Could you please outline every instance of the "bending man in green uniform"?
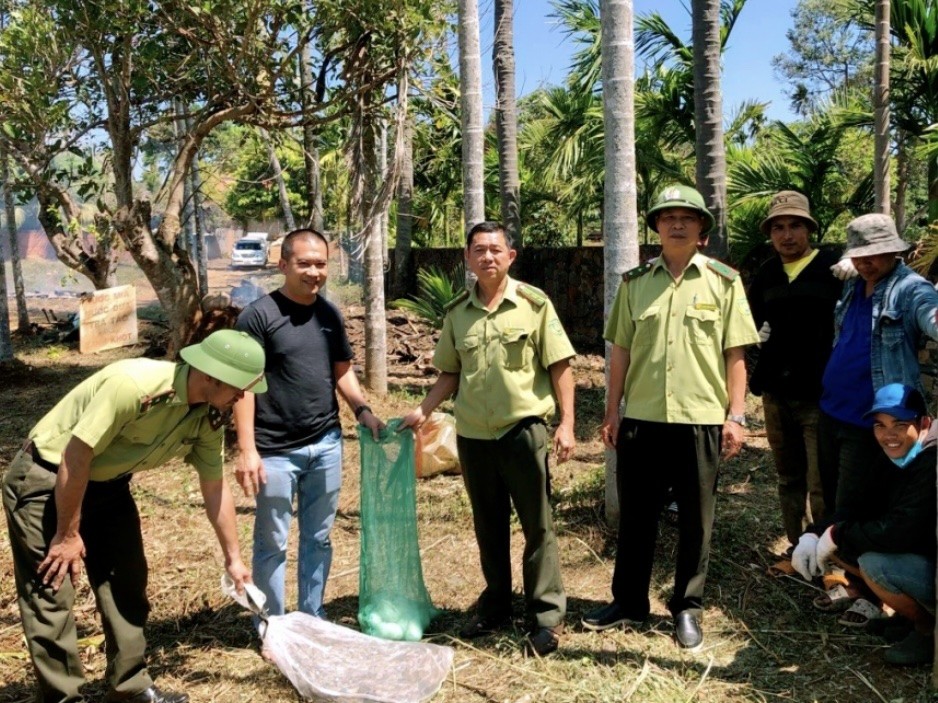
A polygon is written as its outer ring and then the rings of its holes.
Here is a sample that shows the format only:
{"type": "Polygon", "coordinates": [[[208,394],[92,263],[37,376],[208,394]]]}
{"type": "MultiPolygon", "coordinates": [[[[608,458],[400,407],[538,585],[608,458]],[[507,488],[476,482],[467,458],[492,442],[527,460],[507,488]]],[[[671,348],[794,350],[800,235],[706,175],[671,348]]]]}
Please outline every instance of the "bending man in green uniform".
{"type": "Polygon", "coordinates": [[[147,573],[139,515],[129,488],[132,474],[160,466],[175,457],[183,458],[197,470],[207,513],[224,553],[225,565],[239,592],[251,577],[241,558],[236,531],[234,504],[223,474],[223,415],[249,389],[256,393],[265,391],[264,353],[260,345],[245,333],[221,329],[199,344],[183,348],[180,363],[140,358],[111,363],[78,385],[38,422],[8,468],[3,481],[3,503],[9,529],[20,613],[39,687],[36,700],[46,703],[71,703],[85,700],[79,690],[84,682],[72,609],[76,582],[84,560],[105,633],[109,692],[105,700],[138,703],[186,703],[189,695],[162,691],[155,686],[146,669],[144,628],[150,606],[146,597],[147,573]]]}
{"type": "Polygon", "coordinates": [[[466,262],[479,281],[471,290],[466,290],[450,304],[433,360],[441,375],[420,406],[404,418],[403,426],[418,427],[440,402],[459,390],[455,403],[458,451],[470,502],[486,588],[478,599],[477,612],[459,633],[464,638],[474,638],[508,626],[511,615],[510,515],[513,502],[525,537],[523,569],[524,593],[528,615],[534,622],[526,646],[541,657],[556,650],[567,603],[560,576],[558,548],[549,505],[547,455],[551,445],[545,423],[555,410],[555,395],[560,406],[560,421],[552,442],[559,462],[568,459],[574,448],[574,384],[569,360],[575,353],[550,301],[542,291],[508,277],[508,270],[517,255],[501,223],[483,222],[472,228],[467,237],[466,262]]]}
{"type": "Polygon", "coordinates": [[[673,595],[668,605],[674,620],[676,641],[682,648],[697,649],[704,639],[699,624],[708,562],[720,452],[727,458],[738,453],[744,440],[746,376],[743,347],[760,341],[737,271],[697,252],[715,223],[700,194],[686,185],[665,187],[648,213],[647,224],[661,236],[661,257],[624,274],[603,335],[612,345],[609,387],[601,434],[605,445],[617,451],[617,483],[620,506],[620,521],[611,603],[583,617],[583,626],[597,631],[625,623],[645,621],[650,611],[649,590],[659,515],[668,488],[672,486],[678,505],[679,542],[673,595]],[[624,413],[620,423],[619,405],[624,396],[624,413]]]}

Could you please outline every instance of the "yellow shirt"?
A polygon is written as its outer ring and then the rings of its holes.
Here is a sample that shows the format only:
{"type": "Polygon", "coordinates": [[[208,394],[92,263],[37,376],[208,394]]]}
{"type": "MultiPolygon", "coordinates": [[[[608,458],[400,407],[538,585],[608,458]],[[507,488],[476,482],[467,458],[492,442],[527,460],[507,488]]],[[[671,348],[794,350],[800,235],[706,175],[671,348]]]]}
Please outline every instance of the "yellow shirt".
{"type": "Polygon", "coordinates": [[[787,276],[790,283],[794,281],[797,277],[818,254],[818,250],[813,250],[807,255],[793,262],[787,263],[783,263],[783,268],[787,276]]]}
{"type": "Polygon", "coordinates": [[[629,351],[630,361],[624,385],[625,417],[647,421],[690,424],[723,424],[729,401],[726,380],[724,350],[757,343],[759,339],[741,282],[735,271],[698,253],[692,258],[679,281],[675,281],[660,258],[620,285],[604,333],[605,339],[629,351]]]}
{"type": "Polygon", "coordinates": [[[503,297],[495,310],[489,312],[480,301],[474,289],[448,311],[432,362],[439,371],[459,374],[459,387],[455,402],[456,431],[460,436],[476,439],[498,439],[519,421],[528,417],[551,418],[555,409],[553,390],[548,367],[557,362],[572,357],[575,353],[550,301],[542,291],[509,278],[503,297]]]}
{"type": "Polygon", "coordinates": [[[43,460],[58,464],[67,442],[74,436],[92,448],[91,481],[106,481],[124,474],[154,468],[176,457],[182,457],[196,469],[201,479],[212,480],[223,477],[223,426],[213,427],[209,417],[210,407],[205,403],[190,407],[187,400],[188,365],[140,358],[115,362],[98,371],[73,389],[37,423],[29,435],[43,460]]]}

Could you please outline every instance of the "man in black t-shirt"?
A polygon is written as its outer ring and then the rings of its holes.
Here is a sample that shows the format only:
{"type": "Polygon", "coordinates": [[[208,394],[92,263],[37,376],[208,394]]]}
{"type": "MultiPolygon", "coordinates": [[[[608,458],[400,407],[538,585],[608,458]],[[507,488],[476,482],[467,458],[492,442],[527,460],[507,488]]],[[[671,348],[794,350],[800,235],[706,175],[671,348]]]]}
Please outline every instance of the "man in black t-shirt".
{"type": "Polygon", "coordinates": [[[384,425],[370,410],[351,365],[353,356],[339,309],[318,294],[327,279],[328,245],[323,235],[311,229],[299,229],[285,236],[278,265],[285,278],[281,288],[249,305],[240,315],[236,326],[258,339],[266,351],[267,394],[256,396],[249,393],[234,407],[240,456],[236,477],[247,496],[256,496],[253,561],[254,582],[266,596],[269,615],[283,615],[286,550],[295,497],[300,530],[298,553],[298,610],[324,618],[323,595],[332,556],[330,533],[335,518],[341,481],[342,445],[336,389],[351,407],[358,422],[372,430],[375,437],[384,425]]]}
{"type": "Polygon", "coordinates": [[[750,379],[750,391],[763,399],[767,437],[773,452],[777,474],[783,526],[790,545],[780,561],[770,568],[769,573],[776,576],[793,573],[789,555],[808,524],[821,519],[825,510],[818,458],[818,403],[821,393],[821,378],[832,348],[834,307],[842,291],[842,283],[830,268],[838,262],[838,253],[811,248],[811,236],[819,227],[810,212],[808,198],[796,191],[782,191],[773,196],[769,213],[761,225],[762,233],[770,239],[776,254],[757,271],[748,292],[750,305],[757,328],[767,323],[770,328],[769,337],[762,345],[757,362],[750,379]]]}

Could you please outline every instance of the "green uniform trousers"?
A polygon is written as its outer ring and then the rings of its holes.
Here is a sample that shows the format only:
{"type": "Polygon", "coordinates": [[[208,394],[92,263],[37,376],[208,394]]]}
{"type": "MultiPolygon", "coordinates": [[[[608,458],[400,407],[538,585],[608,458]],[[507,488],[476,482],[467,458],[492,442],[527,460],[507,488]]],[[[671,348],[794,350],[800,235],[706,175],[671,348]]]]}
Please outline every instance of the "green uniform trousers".
{"type": "Polygon", "coordinates": [[[558,546],[549,505],[547,455],[549,446],[547,429],[541,420],[529,419],[520,422],[501,438],[494,440],[471,439],[459,436],[457,442],[464,480],[472,508],[474,525],[486,587],[478,601],[479,614],[495,619],[510,615],[512,591],[510,553],[510,515],[513,502],[525,539],[522,573],[527,614],[540,627],[553,627],[562,623],[566,608],[566,598],[561,580],[558,546]]]}
{"type": "MultiPolygon", "coordinates": [[[[38,570],[56,530],[56,512],[53,493],[56,475],[50,468],[38,464],[30,453],[20,451],[10,465],[3,480],[3,503],[10,535],[19,608],[31,658],[39,684],[38,700],[48,703],[70,703],[84,700],[79,690],[84,682],[83,669],[78,650],[76,625],[72,611],[76,591],[67,577],[57,592],[42,584],[38,570]]],[[[130,480],[129,476],[106,482],[89,482],[82,505],[80,532],[86,549],[85,566],[102,620],[106,645],[107,677],[111,687],[117,694],[132,694],[149,688],[153,683],[146,669],[144,627],[149,609],[146,593],[147,573],[138,512],[129,489],[130,480]]]]}

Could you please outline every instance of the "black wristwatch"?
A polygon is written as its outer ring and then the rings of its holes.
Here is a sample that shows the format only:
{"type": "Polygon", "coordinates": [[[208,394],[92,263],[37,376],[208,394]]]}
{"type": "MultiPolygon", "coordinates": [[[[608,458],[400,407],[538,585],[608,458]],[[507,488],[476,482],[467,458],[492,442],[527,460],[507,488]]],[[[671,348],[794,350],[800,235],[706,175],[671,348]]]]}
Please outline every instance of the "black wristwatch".
{"type": "Polygon", "coordinates": [[[366,410],[373,413],[371,408],[367,404],[363,404],[354,409],[354,416],[357,421],[361,414],[366,410]]]}

